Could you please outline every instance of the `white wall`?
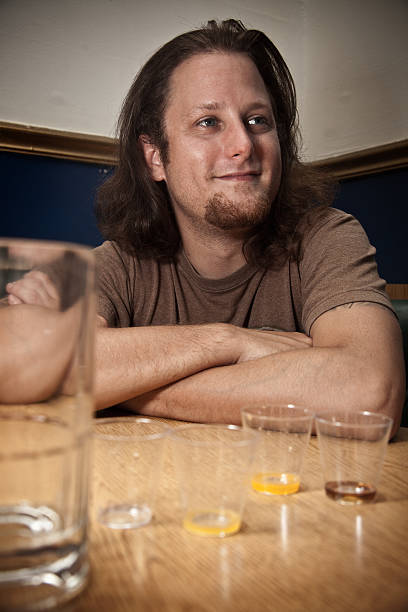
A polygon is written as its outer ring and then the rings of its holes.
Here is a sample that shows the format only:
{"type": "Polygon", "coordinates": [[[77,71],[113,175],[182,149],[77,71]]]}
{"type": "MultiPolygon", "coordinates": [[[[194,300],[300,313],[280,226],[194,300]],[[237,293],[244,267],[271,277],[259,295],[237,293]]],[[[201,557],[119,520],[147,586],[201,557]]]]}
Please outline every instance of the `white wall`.
{"type": "Polygon", "coordinates": [[[313,159],[317,159],[400,140],[408,137],[408,0],[306,0],[304,40],[304,87],[303,130],[306,155],[313,159]]]}
{"type": "Polygon", "coordinates": [[[198,26],[212,18],[240,17],[247,26],[262,29],[277,44],[293,73],[297,87],[306,159],[316,159],[403,139],[408,137],[407,84],[401,75],[408,59],[405,38],[408,11],[406,0],[150,0],[0,0],[0,120],[84,133],[112,136],[122,100],[140,66],[160,45],[179,33],[198,26]]]}

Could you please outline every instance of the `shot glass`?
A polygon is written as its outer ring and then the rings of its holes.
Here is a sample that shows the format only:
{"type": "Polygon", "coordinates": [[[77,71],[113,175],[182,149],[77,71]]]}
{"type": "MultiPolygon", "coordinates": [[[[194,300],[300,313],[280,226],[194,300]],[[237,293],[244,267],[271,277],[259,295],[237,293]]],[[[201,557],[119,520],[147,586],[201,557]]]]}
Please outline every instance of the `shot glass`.
{"type": "Polygon", "coordinates": [[[384,415],[369,412],[338,411],[316,414],[316,428],[319,442],[321,463],[323,472],[325,492],[329,498],[343,505],[362,504],[374,501],[376,497],[378,484],[392,424],[392,419],[384,415]]]}
{"type": "Polygon", "coordinates": [[[299,490],[304,456],[309,442],[313,419],[313,413],[305,408],[288,405],[272,405],[248,407],[241,410],[243,428],[258,431],[260,437],[255,456],[251,480],[252,490],[265,495],[287,495],[295,493],[299,490]]]}
{"type": "Polygon", "coordinates": [[[191,534],[207,537],[223,537],[233,535],[240,529],[247,492],[247,480],[256,443],[256,433],[231,425],[198,425],[190,424],[173,429],[170,436],[173,448],[176,470],[178,478],[184,528],[191,534]]]}
{"type": "Polygon", "coordinates": [[[148,524],[152,519],[156,494],[159,486],[166,436],[168,429],[165,423],[154,419],[139,417],[116,417],[111,418],[98,418],[94,419],[93,452],[94,468],[92,509],[94,518],[104,525],[114,529],[127,529],[140,527],[148,524]]]}

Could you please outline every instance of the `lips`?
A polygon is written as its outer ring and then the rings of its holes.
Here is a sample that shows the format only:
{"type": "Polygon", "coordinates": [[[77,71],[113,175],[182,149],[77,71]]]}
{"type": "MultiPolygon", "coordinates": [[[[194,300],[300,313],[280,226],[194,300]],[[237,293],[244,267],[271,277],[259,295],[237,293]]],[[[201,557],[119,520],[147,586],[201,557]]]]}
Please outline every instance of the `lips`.
{"type": "Polygon", "coordinates": [[[224,175],[220,175],[213,177],[220,180],[231,181],[250,181],[259,176],[262,173],[255,171],[249,171],[245,172],[239,172],[229,173],[224,175]]]}

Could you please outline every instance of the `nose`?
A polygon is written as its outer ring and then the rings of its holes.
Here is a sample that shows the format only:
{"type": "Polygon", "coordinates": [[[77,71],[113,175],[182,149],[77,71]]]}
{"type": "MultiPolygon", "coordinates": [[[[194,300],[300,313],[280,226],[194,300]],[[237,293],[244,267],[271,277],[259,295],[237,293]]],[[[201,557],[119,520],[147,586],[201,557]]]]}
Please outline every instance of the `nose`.
{"type": "Polygon", "coordinates": [[[224,132],[225,142],[225,151],[228,157],[232,158],[232,157],[244,160],[249,158],[253,151],[253,142],[245,124],[240,119],[231,123],[224,132]]]}

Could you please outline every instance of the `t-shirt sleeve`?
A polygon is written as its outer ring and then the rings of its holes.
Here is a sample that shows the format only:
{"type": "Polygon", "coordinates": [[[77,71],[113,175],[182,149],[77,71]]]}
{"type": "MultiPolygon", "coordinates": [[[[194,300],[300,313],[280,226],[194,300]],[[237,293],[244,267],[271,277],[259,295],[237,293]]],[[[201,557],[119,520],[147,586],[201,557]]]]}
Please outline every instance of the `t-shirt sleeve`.
{"type": "Polygon", "coordinates": [[[130,294],[133,283],[131,283],[129,277],[131,269],[124,253],[113,242],[107,241],[94,250],[96,263],[97,310],[97,313],[107,321],[109,327],[127,327],[131,325],[133,304],[132,296],[130,294]]]}
{"type": "Polygon", "coordinates": [[[385,291],[385,281],[379,277],[375,257],[376,250],[369,242],[368,237],[358,221],[352,216],[336,209],[328,209],[327,214],[305,233],[303,244],[303,256],[299,268],[303,306],[302,313],[303,328],[309,333],[312,325],[317,318],[326,311],[344,304],[361,301],[378,303],[392,309],[390,301],[385,291]]]}

